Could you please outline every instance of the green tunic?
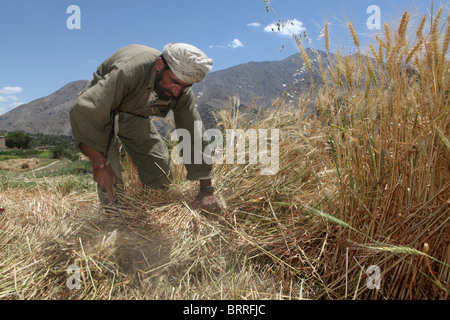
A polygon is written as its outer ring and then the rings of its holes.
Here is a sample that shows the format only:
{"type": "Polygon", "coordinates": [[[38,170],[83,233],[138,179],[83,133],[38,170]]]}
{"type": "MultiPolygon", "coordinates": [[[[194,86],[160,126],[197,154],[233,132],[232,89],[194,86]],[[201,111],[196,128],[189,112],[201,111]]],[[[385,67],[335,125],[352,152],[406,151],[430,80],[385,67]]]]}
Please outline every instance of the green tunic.
{"type": "MultiPolygon", "coordinates": [[[[154,169],[162,167],[163,171],[171,171],[171,166],[167,148],[149,118],[151,116],[165,117],[172,109],[176,128],[189,130],[194,147],[194,121],[202,121],[196,107],[194,94],[190,88],[186,89],[178,101],[173,99],[169,101],[158,99],[154,102],[151,96],[154,86],[156,75],[155,63],[161,52],[155,49],[141,45],[130,45],[119,50],[100,65],[90,81],[80,94],[70,112],[71,124],[76,146],[81,150],[80,144],[84,144],[93,149],[102,152],[112,162],[116,162],[110,157],[118,157],[117,147],[114,143],[114,121],[118,119],[118,136],[128,152],[137,168],[142,182],[151,186],[156,174],[154,169]]],[[[187,180],[203,180],[212,178],[212,166],[202,162],[202,164],[185,164],[187,171],[187,180]]],[[[120,178],[120,167],[116,164],[114,170],[120,178]]]]}

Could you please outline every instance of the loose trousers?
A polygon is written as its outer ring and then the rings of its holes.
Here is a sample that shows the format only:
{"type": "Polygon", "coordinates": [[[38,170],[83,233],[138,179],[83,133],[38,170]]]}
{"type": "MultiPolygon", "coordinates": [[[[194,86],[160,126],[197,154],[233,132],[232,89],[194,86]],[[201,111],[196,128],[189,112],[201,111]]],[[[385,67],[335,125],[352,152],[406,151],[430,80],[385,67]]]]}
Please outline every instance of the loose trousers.
{"type": "MultiPolygon", "coordinates": [[[[139,180],[143,183],[144,187],[149,187],[155,189],[164,189],[169,186],[173,175],[173,170],[168,149],[154,125],[149,117],[144,117],[122,112],[120,112],[115,120],[115,124],[118,129],[117,135],[138,171],[139,180]]],[[[123,181],[121,171],[119,144],[115,135],[113,135],[106,156],[115,175],[117,184],[115,187],[116,194],[122,192],[123,188],[123,181]]],[[[107,193],[97,187],[98,196],[101,204],[107,205],[109,203],[107,193]]]]}

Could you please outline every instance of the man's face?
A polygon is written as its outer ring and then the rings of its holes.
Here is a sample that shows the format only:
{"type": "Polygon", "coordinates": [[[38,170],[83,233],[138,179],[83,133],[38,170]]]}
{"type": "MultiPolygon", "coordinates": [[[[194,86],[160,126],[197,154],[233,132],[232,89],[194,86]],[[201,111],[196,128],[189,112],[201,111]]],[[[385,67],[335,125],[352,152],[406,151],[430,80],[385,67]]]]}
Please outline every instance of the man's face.
{"type": "Polygon", "coordinates": [[[183,82],[177,78],[173,72],[169,69],[164,69],[164,62],[159,58],[156,65],[157,72],[156,77],[155,86],[155,90],[158,94],[159,98],[165,100],[169,100],[173,98],[179,99],[184,91],[193,85],[183,82]]]}

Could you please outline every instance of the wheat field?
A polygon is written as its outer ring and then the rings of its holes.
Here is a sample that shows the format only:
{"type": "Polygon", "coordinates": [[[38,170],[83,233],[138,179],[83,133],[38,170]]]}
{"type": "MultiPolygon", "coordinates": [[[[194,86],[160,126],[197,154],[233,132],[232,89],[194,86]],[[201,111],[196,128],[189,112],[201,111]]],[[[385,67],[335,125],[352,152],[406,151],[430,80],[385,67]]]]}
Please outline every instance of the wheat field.
{"type": "MultiPolygon", "coordinates": [[[[128,232],[116,209],[105,212],[99,207],[90,176],[72,176],[41,178],[28,185],[16,185],[10,180],[1,187],[0,206],[6,210],[0,214],[0,299],[175,299],[210,300],[297,299],[358,300],[367,299],[390,300],[447,299],[450,291],[450,107],[449,103],[450,73],[447,51],[450,38],[450,25],[441,8],[432,19],[424,16],[411,39],[408,35],[410,16],[406,11],[398,25],[384,25],[384,36],[378,36],[365,53],[351,23],[347,25],[355,46],[355,53],[350,55],[337,52],[329,64],[323,64],[319,56],[309,56],[299,40],[298,45],[308,72],[316,68],[322,73],[323,85],[315,84],[293,104],[280,97],[271,107],[252,116],[238,109],[231,98],[229,108],[216,114],[219,129],[280,129],[279,168],[277,175],[261,176],[261,165],[216,165],[213,182],[225,210],[219,215],[206,215],[191,209],[190,204],[196,194],[197,183],[184,181],[185,169],[180,165],[175,166],[175,178],[169,192],[143,190],[133,166],[127,158],[123,164],[126,190],[122,196],[126,205],[120,212],[128,227],[128,232]],[[307,111],[313,103],[317,112],[307,111]]],[[[330,38],[325,24],[325,46],[329,55],[330,38]]]]}

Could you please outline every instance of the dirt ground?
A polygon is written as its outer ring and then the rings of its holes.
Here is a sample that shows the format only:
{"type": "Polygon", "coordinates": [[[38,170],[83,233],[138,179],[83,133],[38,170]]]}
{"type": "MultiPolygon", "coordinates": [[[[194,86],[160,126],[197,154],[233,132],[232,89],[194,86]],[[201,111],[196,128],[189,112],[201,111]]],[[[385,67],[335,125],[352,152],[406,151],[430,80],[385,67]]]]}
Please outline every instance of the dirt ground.
{"type": "Polygon", "coordinates": [[[28,159],[12,159],[1,161],[0,162],[0,170],[12,171],[15,172],[24,172],[39,168],[48,164],[49,163],[48,159],[30,158],[26,158],[28,159]]]}

